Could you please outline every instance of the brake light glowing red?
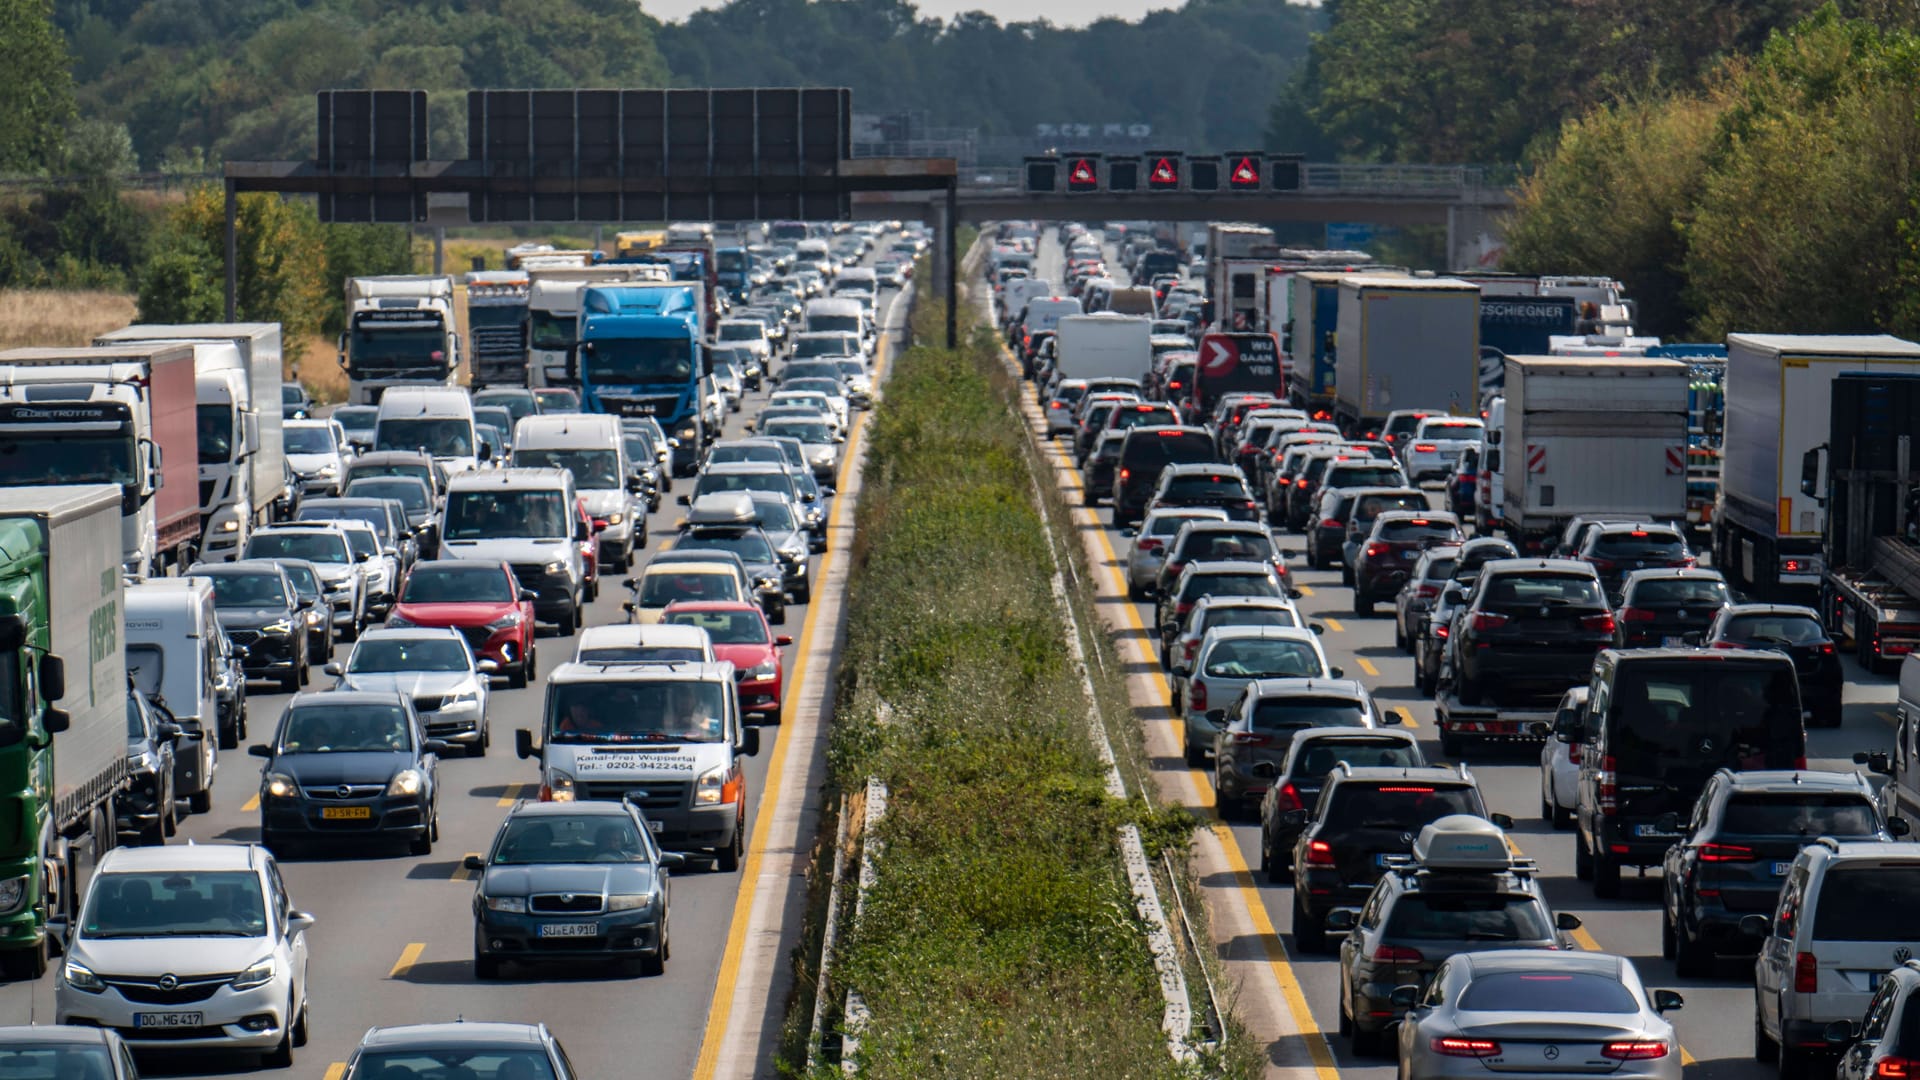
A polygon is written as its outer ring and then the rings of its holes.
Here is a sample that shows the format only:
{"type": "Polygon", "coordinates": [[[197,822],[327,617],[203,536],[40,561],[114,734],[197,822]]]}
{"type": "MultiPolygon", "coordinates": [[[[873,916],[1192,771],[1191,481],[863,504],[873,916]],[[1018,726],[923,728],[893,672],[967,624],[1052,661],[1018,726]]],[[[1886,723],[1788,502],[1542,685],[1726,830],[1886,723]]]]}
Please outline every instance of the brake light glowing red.
{"type": "Polygon", "coordinates": [[[1276,792],[1276,804],[1281,812],[1303,809],[1303,802],[1297,788],[1292,782],[1288,782],[1276,792]]]}
{"type": "Polygon", "coordinates": [[[1338,519],[1332,518],[1325,518],[1320,523],[1321,527],[1325,528],[1338,529],[1344,527],[1344,523],[1338,519]]]}
{"type": "Polygon", "coordinates": [[[1582,617],[1581,622],[1582,629],[1600,632],[1613,633],[1616,629],[1616,622],[1614,617],[1610,612],[1582,617]]]}
{"type": "Polygon", "coordinates": [[[1743,862],[1751,862],[1755,860],[1755,854],[1750,847],[1709,842],[1701,844],[1697,851],[1697,855],[1702,862],[1724,863],[1743,862]]]}
{"type": "Polygon", "coordinates": [[[1794,993],[1818,993],[1818,963],[1816,955],[1809,952],[1798,952],[1795,957],[1793,987],[1794,993]]]}
{"type": "Polygon", "coordinates": [[[1311,865],[1330,866],[1334,865],[1334,859],[1330,845],[1327,841],[1315,839],[1309,842],[1307,853],[1307,863],[1311,865]]]}
{"type": "Polygon", "coordinates": [[[1306,489],[1309,485],[1309,479],[1302,477],[1295,482],[1298,489],[1306,489]]]}
{"type": "Polygon", "coordinates": [[[1655,621],[1656,613],[1650,610],[1629,607],[1621,610],[1619,616],[1624,622],[1646,622],[1655,621]]]}
{"type": "Polygon", "coordinates": [[[1458,1037],[1436,1037],[1429,1043],[1433,1051],[1442,1055],[1462,1057],[1483,1058],[1497,1056],[1502,1053],[1501,1043],[1493,1040],[1458,1037]]]}
{"type": "Polygon", "coordinates": [[[1382,945],[1375,950],[1374,961],[1385,964],[1419,964],[1425,961],[1423,954],[1416,949],[1402,946],[1382,945]]]}
{"type": "Polygon", "coordinates": [[[1876,1064],[1875,1076],[1884,1080],[1911,1080],[1915,1063],[1914,1059],[1890,1056],[1882,1059],[1876,1064]]]}
{"type": "Polygon", "coordinates": [[[1435,789],[1431,786],[1383,786],[1375,790],[1382,793],[1431,794],[1435,789]]]}
{"type": "Polygon", "coordinates": [[[1188,699],[1192,710],[1204,713],[1207,708],[1208,695],[1206,683],[1195,679],[1188,686],[1188,699]]]}
{"type": "Polygon", "coordinates": [[[1141,551],[1155,551],[1164,547],[1164,541],[1159,538],[1140,538],[1136,543],[1137,549],[1141,551]]]}
{"type": "Polygon", "coordinates": [[[1389,544],[1384,542],[1375,541],[1368,544],[1365,549],[1365,555],[1370,558],[1377,558],[1391,551],[1393,547],[1389,544]]]}
{"type": "Polygon", "coordinates": [[[1599,808],[1603,816],[1614,816],[1617,812],[1617,770],[1616,759],[1611,755],[1603,755],[1597,775],[1597,785],[1599,808]]]}
{"type": "Polygon", "coordinates": [[[1630,533],[1631,536],[1637,538],[1644,538],[1650,535],[1646,530],[1632,530],[1630,533]]]}
{"type": "Polygon", "coordinates": [[[1422,443],[1413,445],[1413,450],[1416,452],[1428,453],[1437,452],[1437,445],[1429,443],[1422,443]]]}
{"type": "Polygon", "coordinates": [[[1602,1057],[1615,1060],[1633,1060],[1656,1059],[1665,1057],[1669,1051],[1668,1044],[1661,1040],[1647,1040],[1645,1041],[1621,1041],[1609,1042],[1603,1045],[1600,1052],[1602,1057]]]}

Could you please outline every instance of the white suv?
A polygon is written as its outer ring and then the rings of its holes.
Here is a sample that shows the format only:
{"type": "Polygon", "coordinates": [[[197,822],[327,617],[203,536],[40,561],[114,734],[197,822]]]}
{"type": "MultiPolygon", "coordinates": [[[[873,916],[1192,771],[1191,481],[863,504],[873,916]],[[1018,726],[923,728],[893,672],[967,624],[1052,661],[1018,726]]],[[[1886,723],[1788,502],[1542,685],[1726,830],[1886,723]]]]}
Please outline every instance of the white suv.
{"type": "Polygon", "coordinates": [[[1742,920],[1741,929],[1765,939],[1755,963],[1755,1057],[1765,1062],[1779,1056],[1781,1076],[1802,1074],[1809,1057],[1826,1053],[1826,1026],[1836,1020],[1858,1021],[1885,973],[1920,950],[1920,924],[1911,919],[1911,899],[1920,893],[1920,849],[1908,843],[1846,842],[1824,837],[1804,847],[1787,868],[1773,917],[1749,915],[1742,920]]]}
{"type": "Polygon", "coordinates": [[[308,948],[304,932],[314,924],[312,915],[294,909],[272,855],[260,845],[205,845],[118,848],[104,856],[90,882],[78,925],[71,927],[55,986],[56,1022],[112,1029],[134,1049],[229,1049],[261,1052],[268,1067],[291,1068],[294,1049],[308,1038],[308,948]]]}

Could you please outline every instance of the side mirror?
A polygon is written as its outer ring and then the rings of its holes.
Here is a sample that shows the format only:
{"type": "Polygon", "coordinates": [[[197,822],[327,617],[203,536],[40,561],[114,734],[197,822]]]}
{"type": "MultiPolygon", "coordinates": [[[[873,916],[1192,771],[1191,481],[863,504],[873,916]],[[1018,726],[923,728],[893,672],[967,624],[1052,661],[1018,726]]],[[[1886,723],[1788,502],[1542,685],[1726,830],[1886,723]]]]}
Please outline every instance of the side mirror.
{"type": "Polygon", "coordinates": [[[1504,830],[1512,830],[1515,826],[1514,820],[1510,815],[1496,812],[1489,814],[1488,819],[1498,827],[1504,830]]]}
{"type": "Polygon", "coordinates": [[[793,638],[789,635],[782,634],[775,637],[775,645],[778,647],[784,647],[793,644],[793,638]]]}
{"type": "Polygon", "coordinates": [[[522,728],[515,731],[515,745],[516,755],[522,759],[531,759],[536,757],[536,751],[534,747],[532,733],[529,729],[522,728]]]}
{"type": "Polygon", "coordinates": [[[1825,503],[1819,492],[1821,474],[1824,472],[1824,459],[1828,449],[1827,445],[1820,445],[1805,451],[1802,457],[1800,487],[1801,493],[1818,502],[1825,503]]]}
{"type": "Polygon", "coordinates": [[[676,504],[691,507],[691,497],[687,494],[676,495],[676,504]]]}
{"type": "Polygon", "coordinates": [[[484,856],[473,854],[468,854],[462,861],[462,865],[464,869],[479,871],[484,871],[487,865],[484,856]]]}
{"type": "Polygon", "coordinates": [[[1120,530],[1120,535],[1124,538],[1132,538],[1138,535],[1138,530],[1133,527],[1125,527],[1120,530]]]}
{"type": "Polygon", "coordinates": [[[1325,929],[1334,932],[1345,932],[1353,930],[1358,925],[1357,914],[1352,908],[1338,908],[1328,913],[1324,921],[1325,929]]]}
{"type": "Polygon", "coordinates": [[[1288,591],[1288,598],[1296,600],[1304,598],[1305,594],[1303,591],[1297,588],[1290,588],[1288,591]]]}
{"type": "Polygon", "coordinates": [[[486,462],[491,460],[492,456],[492,447],[483,441],[478,447],[476,453],[477,460],[481,462],[486,462]]]}
{"type": "Polygon", "coordinates": [[[44,924],[46,932],[63,940],[67,939],[71,932],[71,924],[69,918],[64,915],[52,915],[46,919],[44,924]]]}
{"type": "Polygon", "coordinates": [[[803,502],[812,503],[817,501],[817,496],[812,492],[811,491],[803,493],[802,498],[803,502]]]}
{"type": "Polygon", "coordinates": [[[1208,721],[1216,726],[1223,726],[1226,714],[1224,709],[1215,709],[1206,711],[1205,717],[1208,721]]]}
{"type": "Polygon", "coordinates": [[[1583,921],[1575,914],[1568,912],[1561,912],[1556,915],[1556,928],[1563,931],[1572,931],[1580,929],[1583,925],[1583,921]]]}
{"type": "Polygon", "coordinates": [[[1420,987],[1416,985],[1405,985],[1394,987],[1389,996],[1389,1002],[1394,1008],[1404,1010],[1412,1009],[1417,1004],[1420,992],[1420,987]]]}
{"type": "Polygon", "coordinates": [[[1273,762],[1261,761],[1253,765],[1251,771],[1254,776],[1269,780],[1277,777],[1277,767],[1273,762]]]}
{"type": "Polygon", "coordinates": [[[286,929],[289,936],[297,935],[309,929],[315,925],[317,920],[311,913],[300,911],[294,911],[289,914],[286,929]]]}
{"type": "Polygon", "coordinates": [[[1824,1041],[1831,1047],[1839,1048],[1847,1046],[1857,1039],[1858,1035],[1853,1021],[1842,1019],[1831,1021],[1825,1028],[1823,1034],[1824,1041]]]}
{"type": "Polygon", "coordinates": [[[740,748],[740,752],[748,756],[757,756],[760,750],[760,730],[755,727],[743,728],[740,748]]]}
{"type": "Polygon", "coordinates": [[[454,744],[445,740],[435,739],[427,739],[424,744],[426,752],[438,755],[444,755],[453,749],[454,744]]]}
{"type": "Polygon", "coordinates": [[[52,654],[43,654],[38,662],[37,671],[40,693],[43,700],[51,702],[65,698],[67,691],[64,662],[60,656],[52,654]]]}
{"type": "Polygon", "coordinates": [[[1569,745],[1586,741],[1584,725],[1570,722],[1554,728],[1553,735],[1556,740],[1569,745]]]}
{"type": "Polygon", "coordinates": [[[365,563],[370,561],[373,557],[372,553],[364,552],[357,554],[355,561],[359,563],[365,563]]]}
{"type": "Polygon", "coordinates": [[[1888,819],[1887,826],[1888,833],[1895,837],[1903,837],[1909,835],[1912,830],[1909,822],[1904,818],[1895,816],[1888,819]]]}
{"type": "Polygon", "coordinates": [[[1192,673],[1191,668],[1184,663],[1176,662],[1171,669],[1172,674],[1177,677],[1184,678],[1190,677],[1192,673]]]}
{"type": "Polygon", "coordinates": [[[271,746],[264,744],[253,744],[248,747],[247,752],[249,756],[264,758],[271,758],[274,754],[271,746]]]}
{"type": "Polygon", "coordinates": [[[1292,828],[1302,828],[1309,822],[1309,812],[1304,809],[1297,809],[1281,813],[1278,824],[1292,828]]]}
{"type": "Polygon", "coordinates": [[[49,736],[59,734],[68,730],[71,725],[71,715],[64,710],[50,707],[42,712],[42,727],[49,736]]]}
{"type": "Polygon", "coordinates": [[[518,593],[518,598],[520,601],[531,602],[536,601],[538,597],[535,591],[527,589],[520,589],[518,593]]]}
{"type": "Polygon", "coordinates": [[[1400,712],[1396,709],[1383,712],[1379,717],[1379,721],[1382,726],[1397,726],[1401,724],[1402,720],[1400,712]]]}
{"type": "Polygon", "coordinates": [[[1327,629],[1324,624],[1316,623],[1309,623],[1308,626],[1311,632],[1317,635],[1324,634],[1327,629]]]}
{"type": "Polygon", "coordinates": [[[170,722],[159,722],[155,728],[155,734],[158,739],[164,741],[170,741],[179,737],[185,731],[179,724],[170,722]]]}
{"type": "Polygon", "coordinates": [[[500,669],[498,663],[490,659],[481,659],[476,664],[476,669],[479,673],[491,675],[497,673],[500,669]]]}
{"type": "Polygon", "coordinates": [[[1869,771],[1884,775],[1893,775],[1889,755],[1884,751],[1875,750],[1868,752],[1856,752],[1853,756],[1854,763],[1866,765],[1869,771]]]}
{"type": "Polygon", "coordinates": [[[675,852],[662,852],[659,857],[659,865],[666,869],[676,869],[683,868],[687,862],[686,858],[683,854],[675,852]]]}
{"type": "Polygon", "coordinates": [[[1771,935],[1772,923],[1768,916],[1759,914],[1750,914],[1740,919],[1738,926],[1743,933],[1753,937],[1765,938],[1771,935]]]}
{"type": "Polygon", "coordinates": [[[324,665],[323,672],[328,675],[339,677],[344,675],[344,667],[342,663],[338,661],[330,661],[324,665]]]}
{"type": "Polygon", "coordinates": [[[627,601],[622,603],[621,607],[624,612],[630,615],[634,614],[637,610],[637,605],[631,601],[627,601]]]}
{"type": "Polygon", "coordinates": [[[1552,726],[1545,722],[1534,722],[1527,725],[1527,730],[1529,734],[1536,737],[1545,738],[1553,735],[1552,726]]]}
{"type": "Polygon", "coordinates": [[[1691,647],[1699,647],[1702,643],[1702,634],[1698,631],[1690,631],[1681,635],[1682,644],[1691,647]]]}
{"type": "Polygon", "coordinates": [[[1676,991],[1664,989],[1657,989],[1651,992],[1655,1011],[1661,1013],[1681,1009],[1684,1005],[1684,998],[1676,991]]]}
{"type": "Polygon", "coordinates": [[[1337,679],[1344,678],[1344,667],[1336,665],[1328,668],[1331,677],[1337,679]]]}

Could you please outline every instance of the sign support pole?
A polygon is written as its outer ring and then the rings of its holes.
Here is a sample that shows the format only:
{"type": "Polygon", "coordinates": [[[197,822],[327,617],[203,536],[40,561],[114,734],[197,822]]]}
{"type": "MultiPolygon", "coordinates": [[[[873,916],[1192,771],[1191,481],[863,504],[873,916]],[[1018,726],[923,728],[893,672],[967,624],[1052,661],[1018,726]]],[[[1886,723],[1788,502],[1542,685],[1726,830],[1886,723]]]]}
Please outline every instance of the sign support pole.
{"type": "Polygon", "coordinates": [[[225,180],[224,225],[225,271],[224,296],[225,322],[236,323],[237,291],[237,238],[236,234],[237,198],[235,181],[230,177],[225,180]]]}
{"type": "Polygon", "coordinates": [[[948,178],[943,226],[946,267],[945,287],[946,291],[945,333],[946,349],[957,349],[957,285],[959,256],[956,249],[958,208],[957,175],[948,178]]]}

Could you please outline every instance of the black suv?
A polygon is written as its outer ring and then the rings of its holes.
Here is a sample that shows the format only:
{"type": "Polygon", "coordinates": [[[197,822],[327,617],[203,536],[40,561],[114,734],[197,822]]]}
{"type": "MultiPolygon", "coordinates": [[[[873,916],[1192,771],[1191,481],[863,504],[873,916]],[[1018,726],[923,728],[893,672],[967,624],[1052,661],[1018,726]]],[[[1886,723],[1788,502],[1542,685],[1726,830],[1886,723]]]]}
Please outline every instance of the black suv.
{"type": "Polygon", "coordinates": [[[309,681],[310,665],[308,609],[282,568],[270,559],[242,559],[226,563],[194,564],[184,576],[209,578],[213,583],[216,620],[233,644],[244,649],[243,666],[247,679],[275,679],[283,692],[292,693],[309,681]]]}
{"type": "Polygon", "coordinates": [[[1454,618],[1448,645],[1454,688],[1462,705],[1477,706],[1490,696],[1499,704],[1518,704],[1531,696],[1554,701],[1568,688],[1586,681],[1595,653],[1614,644],[1615,620],[1592,567],[1578,561],[1547,559],[1510,559],[1490,562],[1483,567],[1464,608],[1454,618]]]}
{"type": "Polygon", "coordinates": [[[1739,772],[1723,769],[1713,774],[1684,825],[1671,813],[1657,823],[1663,832],[1678,832],[1682,838],[1666,851],[1663,864],[1662,951],[1682,977],[1709,976],[1719,955],[1753,957],[1762,940],[1740,931],[1739,922],[1749,914],[1771,915],[1789,867],[1803,846],[1825,835],[1841,840],[1888,841],[1909,831],[1905,820],[1883,821],[1870,783],[1858,772],[1765,771],[1739,772]]]}
{"type": "Polygon", "coordinates": [[[1416,630],[1429,611],[1434,607],[1445,584],[1452,576],[1461,548],[1459,544],[1443,544],[1426,548],[1408,575],[1407,580],[1395,597],[1395,644],[1401,651],[1412,653],[1416,646],[1416,630]]]}
{"type": "Polygon", "coordinates": [[[1461,545],[1455,558],[1451,578],[1441,583],[1439,596],[1421,616],[1408,627],[1415,661],[1415,686],[1422,695],[1435,693],[1454,616],[1463,605],[1481,570],[1489,562],[1517,557],[1517,551],[1511,542],[1499,537],[1475,537],[1461,545]]]}
{"type": "MultiPolygon", "coordinates": [[[[1297,949],[1308,953],[1324,951],[1327,914],[1337,908],[1363,904],[1386,866],[1388,856],[1408,854],[1414,836],[1424,825],[1453,813],[1489,817],[1480,790],[1467,768],[1356,768],[1341,763],[1330,774],[1313,812],[1298,810],[1282,816],[1282,823],[1303,829],[1294,844],[1292,925],[1297,949]]],[[[1511,819],[1499,814],[1490,819],[1503,828],[1511,827],[1511,819]]]]}
{"type": "Polygon", "coordinates": [[[1306,561],[1313,569],[1327,569],[1337,562],[1343,563],[1345,546],[1350,529],[1356,521],[1364,521],[1369,530],[1373,518],[1386,511],[1395,510],[1421,511],[1429,508],[1425,494],[1417,489],[1397,487],[1349,487],[1324,490],[1315,511],[1304,529],[1307,537],[1306,561]]]}
{"type": "Polygon", "coordinates": [[[1639,569],[1667,567],[1692,567],[1695,562],[1680,531],[1676,527],[1641,523],[1626,525],[1601,525],[1587,532],[1578,552],[1573,557],[1594,567],[1609,596],[1617,596],[1626,574],[1639,569]]]}
{"type": "Polygon", "coordinates": [[[1623,648],[1673,646],[1691,643],[1687,635],[1699,635],[1709,628],[1718,612],[1732,602],[1726,584],[1719,571],[1693,568],[1637,570],[1627,575],[1621,590],[1621,603],[1616,613],[1616,644],[1623,648]]]}
{"type": "Polygon", "coordinates": [[[1793,659],[1803,707],[1810,711],[1813,726],[1840,727],[1843,718],[1842,695],[1845,677],[1837,650],[1814,609],[1788,605],[1745,604],[1723,607],[1705,633],[1702,644],[1715,649],[1778,650],[1793,659]]]}
{"type": "Polygon", "coordinates": [[[1450,512],[1394,511],[1381,514],[1375,518],[1371,532],[1347,571],[1353,591],[1353,612],[1359,616],[1371,616],[1376,603],[1393,596],[1408,579],[1410,570],[1429,545],[1456,545],[1463,539],[1458,520],[1450,512]]]}
{"type": "Polygon", "coordinates": [[[1355,767],[1425,767],[1427,763],[1414,733],[1405,729],[1337,727],[1313,727],[1294,733],[1284,761],[1274,772],[1260,807],[1261,836],[1260,871],[1271,884],[1290,884],[1293,847],[1305,822],[1287,816],[1316,805],[1329,773],[1343,761],[1355,767]]]}
{"type": "Polygon", "coordinates": [[[1218,508],[1234,520],[1252,522],[1258,519],[1258,509],[1242,473],[1233,466],[1208,463],[1168,465],[1161,473],[1159,483],[1147,504],[1156,508],[1183,507],[1218,508]]]}
{"type": "Polygon", "coordinates": [[[1156,593],[1170,589],[1188,563],[1211,561],[1271,561],[1283,584],[1291,584],[1284,557],[1265,526],[1256,522],[1196,520],[1183,525],[1170,545],[1156,584],[1156,593]]]}
{"type": "Polygon", "coordinates": [[[1158,486],[1162,470],[1171,464],[1206,463],[1217,460],[1213,440],[1203,427],[1137,427],[1127,430],[1119,455],[1112,490],[1113,523],[1118,527],[1136,524],[1141,520],[1145,506],[1158,486]]]}
{"type": "Polygon", "coordinates": [[[1575,811],[1575,874],[1603,898],[1618,896],[1622,866],[1659,866],[1671,844],[1680,839],[1675,815],[1689,813],[1709,780],[1719,770],[1805,769],[1806,754],[1799,699],[1791,661],[1779,653],[1684,649],[1606,650],[1594,661],[1587,715],[1582,723],[1566,725],[1554,736],[1581,749],[1575,811]]]}

